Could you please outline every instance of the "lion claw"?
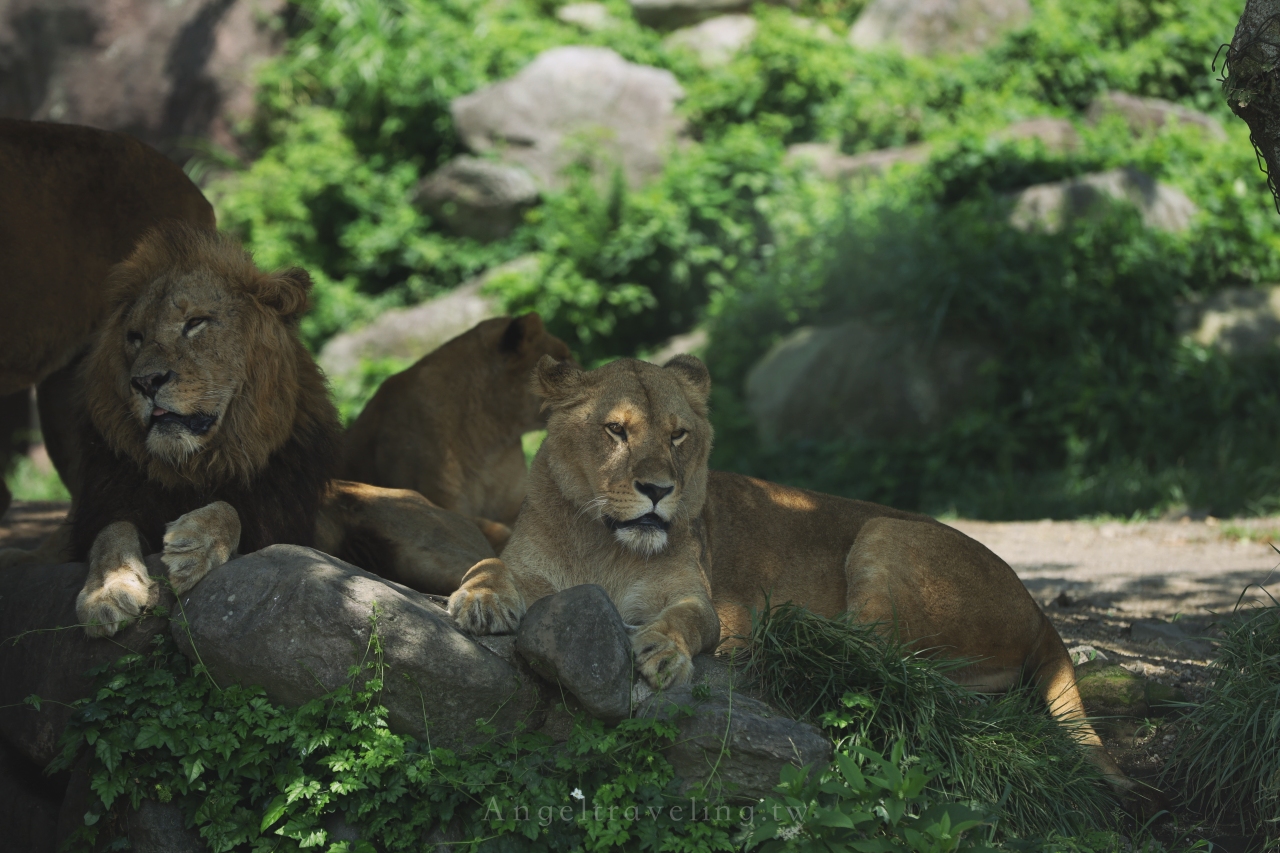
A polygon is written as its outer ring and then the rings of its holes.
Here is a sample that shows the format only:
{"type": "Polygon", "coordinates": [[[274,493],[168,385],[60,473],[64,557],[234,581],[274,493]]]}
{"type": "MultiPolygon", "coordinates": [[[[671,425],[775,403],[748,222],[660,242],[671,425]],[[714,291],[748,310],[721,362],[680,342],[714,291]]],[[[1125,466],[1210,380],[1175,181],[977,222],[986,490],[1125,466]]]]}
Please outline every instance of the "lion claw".
{"type": "Polygon", "coordinates": [[[176,595],[181,595],[193,588],[209,571],[226,563],[238,545],[240,529],[239,520],[234,509],[224,502],[216,502],[186,514],[167,525],[161,559],[167,568],[169,579],[176,595]]]}
{"type": "Polygon", "coordinates": [[[632,634],[632,646],[638,668],[642,676],[653,688],[658,690],[685,683],[693,676],[693,661],[672,638],[653,628],[648,628],[632,634]]]}
{"type": "Polygon", "coordinates": [[[464,586],[449,596],[448,611],[461,631],[477,636],[514,633],[523,615],[523,607],[499,593],[487,588],[468,588],[464,586]]]}
{"type": "Polygon", "coordinates": [[[143,571],[140,575],[135,567],[126,565],[108,575],[104,583],[95,589],[83,589],[77,597],[76,612],[89,637],[111,637],[137,617],[150,601],[153,581],[143,571]]]}

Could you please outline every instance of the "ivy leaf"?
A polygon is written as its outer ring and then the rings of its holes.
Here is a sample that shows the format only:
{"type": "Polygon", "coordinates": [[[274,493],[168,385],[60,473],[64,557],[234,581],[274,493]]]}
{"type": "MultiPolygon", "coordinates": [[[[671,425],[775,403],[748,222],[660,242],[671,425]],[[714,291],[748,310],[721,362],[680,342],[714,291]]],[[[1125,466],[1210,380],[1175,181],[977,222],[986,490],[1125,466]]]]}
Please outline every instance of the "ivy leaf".
{"type": "Polygon", "coordinates": [[[277,822],[283,816],[287,805],[285,795],[278,795],[268,806],[260,824],[259,832],[265,832],[267,828],[277,822]]]}

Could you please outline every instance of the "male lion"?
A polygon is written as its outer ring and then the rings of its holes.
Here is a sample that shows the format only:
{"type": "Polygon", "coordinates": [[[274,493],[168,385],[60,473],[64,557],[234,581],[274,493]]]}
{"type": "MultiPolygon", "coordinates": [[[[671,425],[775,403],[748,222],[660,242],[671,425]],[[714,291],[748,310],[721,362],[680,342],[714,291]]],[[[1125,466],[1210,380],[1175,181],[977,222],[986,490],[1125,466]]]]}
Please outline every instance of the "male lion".
{"type": "Polygon", "coordinates": [[[714,650],[722,639],[748,632],[751,610],[790,600],[829,617],[848,611],[895,632],[905,642],[943,654],[975,661],[954,675],[963,683],[983,692],[1003,691],[1029,676],[1056,716],[1073,721],[1099,767],[1120,787],[1129,784],[1084,718],[1071,660],[1059,636],[1009,566],[975,540],[928,517],[707,469],[713,433],[706,412],[711,379],[701,361],[678,355],[663,368],[626,358],[589,372],[544,356],[534,378],[549,410],[548,435],[531,466],[529,494],[502,558],[482,561],[469,570],[448,606],[461,629],[476,634],[512,632],[532,600],[578,584],[601,584],[632,631],[632,644],[640,674],[656,688],[686,681],[692,672],[691,655],[714,650]]]}
{"type": "Polygon", "coordinates": [[[205,228],[214,228],[214,210],[181,168],[147,145],[122,134],[70,125],[0,119],[0,256],[5,266],[0,292],[6,310],[0,313],[0,516],[11,499],[2,477],[13,451],[25,447],[26,439],[13,443],[14,433],[29,427],[29,387],[38,383],[41,422],[48,451],[63,478],[75,492],[75,426],[79,413],[72,389],[73,359],[86,347],[106,307],[103,282],[109,267],[125,258],[146,230],[169,218],[205,228]]]}
{"type": "Polygon", "coordinates": [[[108,314],[87,357],[81,379],[88,417],[83,429],[79,492],[72,508],[70,558],[89,561],[89,576],[77,600],[77,613],[91,635],[111,635],[145,606],[151,582],[143,563],[144,545],[159,546],[174,590],[180,595],[237,551],[249,552],[277,543],[323,546],[341,557],[345,551],[360,552],[385,564],[365,566],[442,592],[454,586],[465,567],[494,552],[468,521],[433,507],[420,496],[329,480],[339,445],[339,423],[321,373],[297,336],[297,317],[307,304],[310,278],[301,268],[264,274],[231,238],[171,223],[148,233],[127,260],[113,268],[107,279],[108,314]],[[462,556],[433,552],[423,532],[457,547],[462,556]]]}
{"type": "Polygon", "coordinates": [[[392,488],[414,489],[440,507],[469,516],[481,516],[510,526],[515,520],[526,492],[527,473],[521,435],[544,425],[538,397],[529,388],[530,372],[544,354],[560,360],[571,358],[567,344],[546,331],[538,314],[532,313],[516,318],[503,317],[486,320],[434,350],[406,370],[386,379],[345,434],[343,475],[346,479],[392,488]]]}

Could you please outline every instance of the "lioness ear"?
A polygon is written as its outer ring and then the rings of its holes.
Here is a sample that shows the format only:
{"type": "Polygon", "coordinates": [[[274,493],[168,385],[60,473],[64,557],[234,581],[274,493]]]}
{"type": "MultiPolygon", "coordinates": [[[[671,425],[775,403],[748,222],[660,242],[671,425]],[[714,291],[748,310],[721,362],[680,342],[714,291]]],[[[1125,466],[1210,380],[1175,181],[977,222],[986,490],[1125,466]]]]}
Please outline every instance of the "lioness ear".
{"type": "Polygon", "coordinates": [[[534,370],[533,385],[534,392],[545,399],[545,406],[554,406],[562,403],[574,396],[581,386],[584,373],[579,366],[570,359],[558,362],[552,355],[543,355],[534,370]]]}
{"type": "Polygon", "coordinates": [[[308,295],[312,285],[311,277],[304,268],[294,267],[270,275],[261,280],[256,297],[259,302],[283,316],[297,315],[308,308],[308,295]]]}
{"type": "Polygon", "coordinates": [[[680,380],[704,401],[708,398],[711,386],[711,380],[709,372],[703,362],[695,356],[684,354],[673,357],[664,365],[664,369],[673,371],[680,380]]]}
{"type": "Polygon", "coordinates": [[[513,318],[505,330],[499,342],[499,350],[505,353],[518,353],[528,343],[540,336],[543,332],[544,326],[539,314],[531,312],[520,317],[513,318]]]}

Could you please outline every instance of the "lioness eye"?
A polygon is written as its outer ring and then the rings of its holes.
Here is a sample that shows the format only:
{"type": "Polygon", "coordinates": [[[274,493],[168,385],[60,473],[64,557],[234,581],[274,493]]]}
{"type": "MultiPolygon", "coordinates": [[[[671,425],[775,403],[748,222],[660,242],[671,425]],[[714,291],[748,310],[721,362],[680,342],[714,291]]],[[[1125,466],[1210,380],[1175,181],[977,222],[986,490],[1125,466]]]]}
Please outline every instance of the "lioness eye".
{"type": "Polygon", "coordinates": [[[208,322],[208,317],[198,317],[188,320],[185,324],[183,330],[183,335],[188,335],[193,331],[208,322]]]}
{"type": "Polygon", "coordinates": [[[679,429],[672,433],[671,441],[674,445],[678,445],[682,443],[689,434],[688,430],[684,429],[679,429]]]}
{"type": "Polygon", "coordinates": [[[626,431],[622,424],[616,422],[612,422],[605,425],[608,432],[617,437],[625,440],[626,436],[626,431]]]}
{"type": "Polygon", "coordinates": [[[127,341],[131,344],[139,344],[143,341],[143,336],[140,332],[134,331],[129,331],[127,334],[127,341]]]}

